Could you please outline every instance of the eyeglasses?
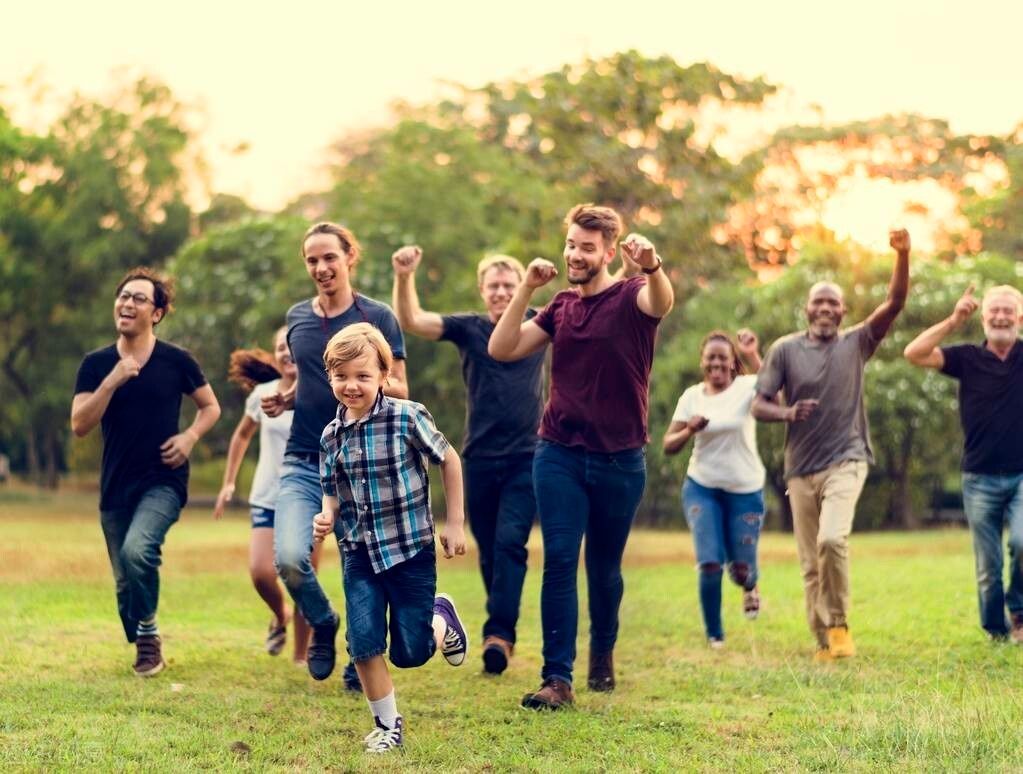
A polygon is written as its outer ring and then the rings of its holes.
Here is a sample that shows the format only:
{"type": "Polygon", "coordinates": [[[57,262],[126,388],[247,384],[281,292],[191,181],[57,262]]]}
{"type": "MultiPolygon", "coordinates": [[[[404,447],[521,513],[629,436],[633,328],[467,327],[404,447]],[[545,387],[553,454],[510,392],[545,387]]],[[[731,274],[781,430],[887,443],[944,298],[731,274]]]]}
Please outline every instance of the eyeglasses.
{"type": "Polygon", "coordinates": [[[120,293],[115,299],[123,303],[131,299],[137,306],[145,303],[151,303],[155,305],[155,302],[142,293],[132,293],[125,290],[120,293]]]}

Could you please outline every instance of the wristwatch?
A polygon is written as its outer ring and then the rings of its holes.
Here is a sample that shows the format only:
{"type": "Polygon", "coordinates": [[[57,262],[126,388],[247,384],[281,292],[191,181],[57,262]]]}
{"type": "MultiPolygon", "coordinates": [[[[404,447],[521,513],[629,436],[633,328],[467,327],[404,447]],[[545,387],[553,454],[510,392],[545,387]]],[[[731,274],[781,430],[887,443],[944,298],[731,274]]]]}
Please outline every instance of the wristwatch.
{"type": "Polygon", "coordinates": [[[642,268],[641,271],[645,274],[650,275],[656,272],[662,268],[663,262],[659,255],[655,255],[657,260],[657,264],[650,268],[642,268]]]}

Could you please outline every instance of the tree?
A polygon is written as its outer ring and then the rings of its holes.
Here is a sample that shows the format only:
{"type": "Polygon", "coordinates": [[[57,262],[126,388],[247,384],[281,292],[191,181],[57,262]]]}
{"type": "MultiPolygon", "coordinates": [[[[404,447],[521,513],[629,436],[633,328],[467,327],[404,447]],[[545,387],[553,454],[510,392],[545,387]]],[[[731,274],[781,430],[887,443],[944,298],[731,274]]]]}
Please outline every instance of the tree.
{"type": "Polygon", "coordinates": [[[76,366],[83,352],[109,339],[113,283],[125,269],[138,264],[160,265],[187,237],[191,212],[183,200],[186,181],[191,164],[183,109],[164,85],[143,78],[125,88],[108,103],[76,95],[48,133],[39,137],[17,130],[4,115],[0,120],[0,239],[0,313],[4,334],[0,343],[3,389],[14,406],[11,414],[27,467],[39,481],[55,487],[67,438],[67,416],[76,366]]]}
{"type": "MultiPolygon", "coordinates": [[[[295,302],[314,293],[300,257],[300,241],[307,224],[304,220],[291,216],[245,218],[236,222],[211,227],[206,233],[190,242],[169,262],[168,269],[177,279],[179,304],[176,312],[167,319],[165,334],[195,354],[224,409],[225,418],[240,416],[243,400],[238,390],[226,380],[230,353],[235,349],[258,347],[271,351],[274,332],[284,323],[286,310],[295,302]]],[[[224,452],[234,424],[229,419],[218,424],[207,438],[206,445],[224,452]]]]}

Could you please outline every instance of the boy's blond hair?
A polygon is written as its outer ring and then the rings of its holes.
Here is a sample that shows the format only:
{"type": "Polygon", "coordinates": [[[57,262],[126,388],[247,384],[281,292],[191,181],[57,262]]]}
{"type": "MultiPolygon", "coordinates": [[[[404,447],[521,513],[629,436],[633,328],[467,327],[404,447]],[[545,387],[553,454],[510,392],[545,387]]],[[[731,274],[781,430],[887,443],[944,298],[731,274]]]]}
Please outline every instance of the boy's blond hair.
{"type": "Polygon", "coordinates": [[[525,268],[519,260],[511,256],[500,254],[493,254],[483,258],[478,264],[477,271],[477,277],[478,285],[482,287],[485,274],[490,270],[494,268],[507,271],[511,271],[517,274],[520,282],[525,278],[525,268]]]}
{"type": "Polygon", "coordinates": [[[328,374],[340,366],[362,356],[368,347],[376,351],[378,366],[383,373],[390,373],[393,363],[393,356],[390,346],[379,329],[366,322],[361,322],[345,326],[328,341],[323,357],[328,374]]]}

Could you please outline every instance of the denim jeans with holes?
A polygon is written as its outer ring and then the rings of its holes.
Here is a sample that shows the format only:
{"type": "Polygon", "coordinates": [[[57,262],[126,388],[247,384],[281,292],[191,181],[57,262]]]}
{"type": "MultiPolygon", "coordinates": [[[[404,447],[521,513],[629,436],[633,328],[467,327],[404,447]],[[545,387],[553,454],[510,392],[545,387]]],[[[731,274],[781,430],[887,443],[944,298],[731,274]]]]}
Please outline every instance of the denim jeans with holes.
{"type": "Polygon", "coordinates": [[[733,581],[747,590],[755,588],[758,576],[757,547],[764,516],[763,490],[747,493],[733,493],[717,488],[707,488],[687,476],[682,489],[682,500],[685,517],[692,533],[699,574],[699,594],[707,638],[723,639],[724,635],[721,616],[722,578],[726,566],[733,581]]]}

